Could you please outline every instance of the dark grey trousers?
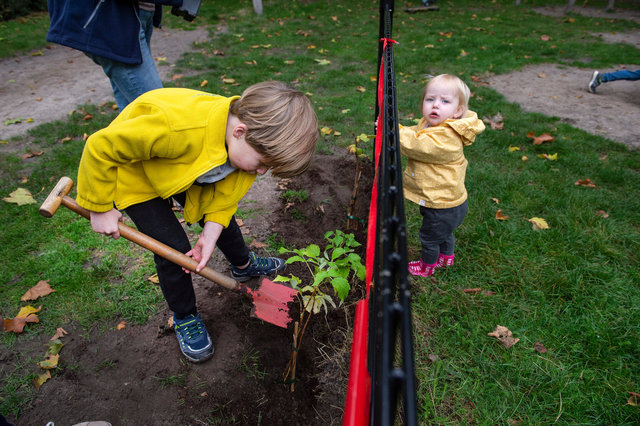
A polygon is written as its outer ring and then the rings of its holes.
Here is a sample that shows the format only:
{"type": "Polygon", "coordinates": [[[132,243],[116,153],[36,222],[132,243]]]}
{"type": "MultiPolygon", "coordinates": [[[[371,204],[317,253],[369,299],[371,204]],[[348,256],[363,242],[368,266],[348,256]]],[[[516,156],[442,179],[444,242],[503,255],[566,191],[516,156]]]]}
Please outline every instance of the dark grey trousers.
{"type": "Polygon", "coordinates": [[[419,237],[422,245],[421,260],[427,264],[435,264],[440,254],[451,256],[454,252],[455,242],[453,231],[460,226],[466,215],[468,208],[467,200],[464,203],[456,207],[445,209],[434,209],[420,206],[420,212],[423,217],[423,221],[420,230],[419,237]]]}

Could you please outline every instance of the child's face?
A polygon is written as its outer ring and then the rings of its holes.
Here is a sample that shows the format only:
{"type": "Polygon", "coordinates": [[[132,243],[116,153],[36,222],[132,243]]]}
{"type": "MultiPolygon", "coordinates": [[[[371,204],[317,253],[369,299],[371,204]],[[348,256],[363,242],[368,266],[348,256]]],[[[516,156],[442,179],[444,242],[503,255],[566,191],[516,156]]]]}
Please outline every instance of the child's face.
{"type": "Polygon", "coordinates": [[[436,126],[448,119],[456,119],[461,117],[464,111],[464,107],[459,104],[459,97],[457,89],[454,85],[443,84],[442,82],[433,82],[427,85],[426,94],[423,101],[422,110],[423,117],[427,120],[430,126],[436,126]]]}
{"type": "Polygon", "coordinates": [[[245,138],[246,132],[246,126],[238,120],[235,116],[230,116],[227,123],[232,125],[227,127],[226,141],[229,161],[233,167],[244,171],[251,174],[264,174],[268,171],[269,167],[264,164],[262,156],[246,142],[245,138]]]}

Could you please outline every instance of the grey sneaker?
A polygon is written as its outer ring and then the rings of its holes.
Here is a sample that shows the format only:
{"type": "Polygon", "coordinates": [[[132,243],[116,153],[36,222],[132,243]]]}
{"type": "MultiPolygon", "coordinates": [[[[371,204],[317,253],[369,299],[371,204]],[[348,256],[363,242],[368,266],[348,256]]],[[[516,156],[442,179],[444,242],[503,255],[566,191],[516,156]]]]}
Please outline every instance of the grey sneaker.
{"type": "Polygon", "coordinates": [[[202,362],[212,357],[214,349],[211,339],[206,329],[203,321],[199,313],[196,315],[189,315],[182,319],[173,318],[174,324],[174,329],[182,352],[187,359],[195,363],[202,362]]]}
{"type": "Polygon", "coordinates": [[[231,265],[231,276],[237,281],[244,282],[254,277],[274,275],[285,268],[285,261],[282,259],[274,257],[259,257],[254,252],[250,252],[249,256],[250,260],[250,265],[243,269],[236,268],[235,266],[231,265]]]}
{"type": "Polygon", "coordinates": [[[596,93],[596,87],[597,87],[601,84],[599,71],[595,70],[597,71],[594,71],[591,79],[588,86],[588,90],[592,93],[596,93]]]}

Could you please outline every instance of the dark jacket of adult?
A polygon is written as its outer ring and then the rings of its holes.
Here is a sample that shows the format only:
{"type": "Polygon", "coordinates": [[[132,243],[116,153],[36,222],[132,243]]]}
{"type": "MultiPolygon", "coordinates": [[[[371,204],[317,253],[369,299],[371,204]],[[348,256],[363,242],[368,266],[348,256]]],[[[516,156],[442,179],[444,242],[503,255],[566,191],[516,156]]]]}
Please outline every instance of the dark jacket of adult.
{"type": "MultiPolygon", "coordinates": [[[[50,27],[46,37],[47,41],[53,42],[85,52],[108,58],[122,63],[136,65],[142,63],[139,38],[141,24],[138,16],[139,8],[137,0],[47,0],[50,19],[50,27]]],[[[145,0],[156,4],[156,9],[154,17],[154,26],[159,27],[161,16],[161,5],[180,6],[183,0],[145,0]]]]}

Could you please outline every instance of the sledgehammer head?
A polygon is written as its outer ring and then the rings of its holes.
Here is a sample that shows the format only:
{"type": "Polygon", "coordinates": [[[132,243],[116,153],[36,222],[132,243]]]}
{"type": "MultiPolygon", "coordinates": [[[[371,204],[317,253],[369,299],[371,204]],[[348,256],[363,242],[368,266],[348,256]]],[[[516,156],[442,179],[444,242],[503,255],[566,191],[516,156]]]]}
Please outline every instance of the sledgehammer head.
{"type": "Polygon", "coordinates": [[[51,218],[56,213],[62,202],[63,197],[69,193],[74,184],[74,182],[68,177],[62,177],[40,207],[39,212],[43,217],[51,218]]]}

